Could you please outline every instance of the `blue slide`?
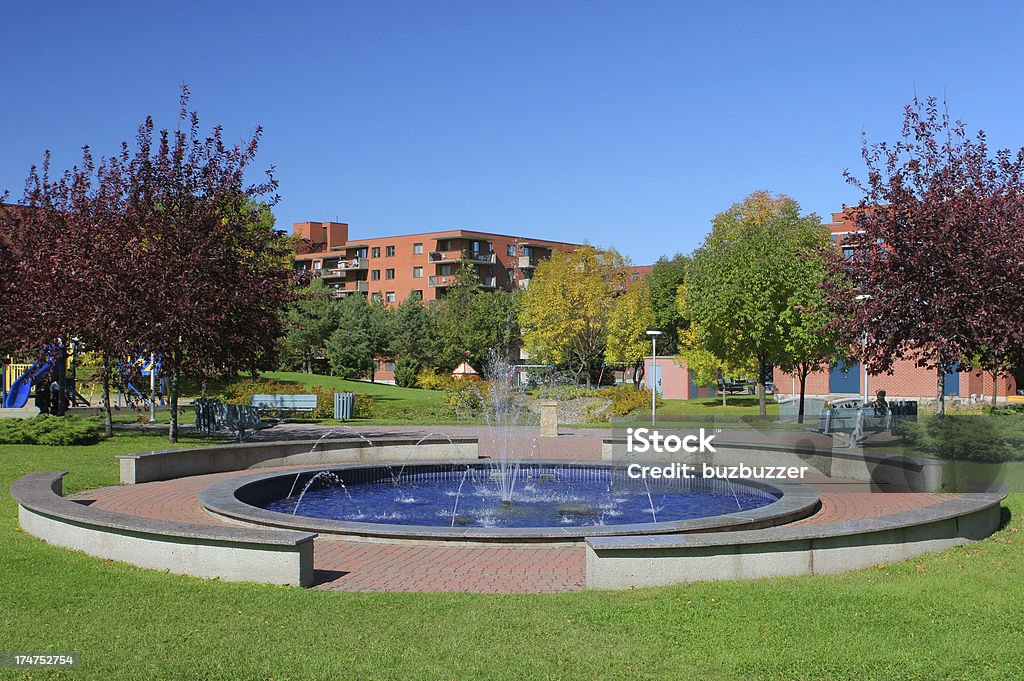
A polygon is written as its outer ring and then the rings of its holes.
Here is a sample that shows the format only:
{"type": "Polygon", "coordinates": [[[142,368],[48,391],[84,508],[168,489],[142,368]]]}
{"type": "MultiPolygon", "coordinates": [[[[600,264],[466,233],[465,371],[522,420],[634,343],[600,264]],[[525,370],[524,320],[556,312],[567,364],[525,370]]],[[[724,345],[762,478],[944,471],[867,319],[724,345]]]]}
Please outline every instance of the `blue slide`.
{"type": "Polygon", "coordinates": [[[25,406],[34,381],[37,376],[47,371],[50,366],[49,362],[37,362],[12,384],[10,389],[3,402],[3,408],[20,408],[25,406]]]}

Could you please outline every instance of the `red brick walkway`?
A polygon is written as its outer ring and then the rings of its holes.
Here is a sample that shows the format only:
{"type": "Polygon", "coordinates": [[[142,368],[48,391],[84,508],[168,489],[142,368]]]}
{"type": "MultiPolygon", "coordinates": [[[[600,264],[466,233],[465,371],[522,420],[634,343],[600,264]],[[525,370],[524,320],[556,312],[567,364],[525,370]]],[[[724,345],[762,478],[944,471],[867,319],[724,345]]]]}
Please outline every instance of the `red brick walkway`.
{"type": "MultiPolygon", "coordinates": [[[[320,536],[315,541],[314,565],[318,587],[342,591],[465,591],[487,593],[537,593],[575,591],[583,588],[585,577],[585,549],[581,546],[465,546],[437,543],[392,543],[346,540],[320,536]]],[[[70,498],[92,501],[95,507],[129,515],[213,525],[228,524],[208,513],[200,504],[197,495],[199,490],[219,480],[249,474],[253,471],[241,471],[129,486],[108,487],[79,493],[70,498]]],[[[848,521],[897,513],[938,503],[950,497],[938,494],[888,492],[880,493],[864,483],[824,479],[806,481],[818,487],[823,507],[814,515],[795,524],[819,524],[848,521]]]]}

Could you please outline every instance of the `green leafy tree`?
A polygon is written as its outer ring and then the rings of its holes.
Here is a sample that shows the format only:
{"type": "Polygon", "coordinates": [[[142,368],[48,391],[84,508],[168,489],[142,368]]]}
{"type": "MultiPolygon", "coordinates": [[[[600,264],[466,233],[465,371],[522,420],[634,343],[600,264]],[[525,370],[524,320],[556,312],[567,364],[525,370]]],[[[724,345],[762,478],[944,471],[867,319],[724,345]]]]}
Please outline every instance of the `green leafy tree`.
{"type": "Polygon", "coordinates": [[[711,233],[695,254],[687,275],[684,305],[689,318],[699,327],[702,347],[725,361],[733,364],[756,360],[759,410],[762,417],[766,416],[765,378],[770,366],[786,361],[793,317],[791,313],[809,259],[823,258],[832,244],[817,215],[801,216],[797,202],[786,196],[773,197],[768,192],[757,192],[715,217],[711,233]]]}
{"type": "Polygon", "coordinates": [[[348,296],[337,305],[336,327],[327,341],[326,347],[332,374],[343,378],[354,379],[361,379],[366,377],[372,369],[374,357],[371,346],[370,306],[362,296],[348,296]]]}
{"type": "Polygon", "coordinates": [[[391,357],[392,323],[392,316],[381,301],[373,301],[365,309],[366,321],[367,340],[372,358],[369,373],[370,381],[374,382],[377,359],[385,359],[391,357]]]}
{"type": "Polygon", "coordinates": [[[686,272],[691,258],[682,254],[677,254],[670,259],[663,256],[655,264],[645,279],[650,288],[652,308],[654,315],[653,326],[666,331],[665,335],[659,338],[659,349],[663,348],[666,355],[676,354],[678,346],[678,330],[686,327],[687,321],[680,315],[677,300],[678,289],[685,281],[686,272]]]}
{"type": "Polygon", "coordinates": [[[608,336],[605,357],[606,362],[629,364],[634,366],[634,382],[638,388],[642,376],[639,370],[646,353],[651,347],[646,332],[655,322],[655,314],[652,308],[652,290],[647,281],[641,281],[632,285],[617,299],[608,319],[608,336]]]}
{"type": "Polygon", "coordinates": [[[822,369],[830,358],[836,358],[848,353],[849,347],[834,327],[835,313],[827,307],[820,285],[829,272],[821,258],[808,260],[791,298],[789,307],[782,312],[780,321],[788,331],[785,350],[778,364],[783,370],[796,376],[800,385],[798,416],[798,423],[803,423],[805,410],[806,380],[811,373],[822,369]]]}
{"type": "Polygon", "coordinates": [[[286,350],[293,352],[301,358],[303,373],[313,374],[312,362],[317,353],[322,350],[336,327],[338,301],[333,297],[331,289],[317,276],[310,281],[309,285],[300,290],[296,299],[289,307],[285,315],[287,331],[283,342],[286,350]]]}
{"type": "Polygon", "coordinates": [[[539,264],[531,281],[524,294],[519,316],[525,342],[532,356],[538,361],[556,364],[566,363],[580,377],[584,375],[589,388],[592,384],[596,367],[600,366],[607,342],[609,317],[615,305],[615,298],[626,290],[628,261],[613,249],[602,251],[588,245],[569,253],[557,252],[549,259],[539,264]]]}
{"type": "Polygon", "coordinates": [[[398,360],[411,359],[424,366],[433,366],[435,354],[437,308],[426,307],[418,296],[409,296],[391,311],[392,319],[392,328],[390,348],[390,355],[398,360]]]}

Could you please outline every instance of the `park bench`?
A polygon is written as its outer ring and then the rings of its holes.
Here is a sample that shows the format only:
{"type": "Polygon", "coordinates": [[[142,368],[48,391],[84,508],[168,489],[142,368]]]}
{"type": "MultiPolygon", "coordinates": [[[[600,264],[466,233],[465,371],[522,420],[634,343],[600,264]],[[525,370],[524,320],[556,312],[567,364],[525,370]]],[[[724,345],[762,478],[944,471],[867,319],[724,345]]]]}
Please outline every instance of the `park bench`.
{"type": "Polygon", "coordinates": [[[731,394],[747,394],[747,385],[743,382],[727,381],[722,379],[718,379],[718,390],[728,395],[731,394]]]}
{"type": "Polygon", "coordinates": [[[251,402],[252,406],[261,410],[271,411],[277,415],[284,413],[314,412],[317,407],[317,394],[258,394],[253,396],[251,402]]]}
{"type": "Polygon", "coordinates": [[[210,434],[221,431],[228,431],[234,433],[240,442],[244,439],[247,432],[254,432],[275,426],[277,422],[265,420],[261,417],[259,408],[248,405],[236,405],[228,404],[216,399],[199,398],[192,403],[196,416],[196,431],[210,434]]]}
{"type": "Polygon", "coordinates": [[[886,431],[894,435],[897,423],[902,420],[916,419],[917,411],[917,403],[912,401],[895,401],[889,404],[884,413],[880,413],[873,407],[860,405],[860,399],[837,400],[830,407],[819,411],[818,432],[825,434],[849,434],[849,447],[853,447],[870,432],[876,433],[886,431]]]}

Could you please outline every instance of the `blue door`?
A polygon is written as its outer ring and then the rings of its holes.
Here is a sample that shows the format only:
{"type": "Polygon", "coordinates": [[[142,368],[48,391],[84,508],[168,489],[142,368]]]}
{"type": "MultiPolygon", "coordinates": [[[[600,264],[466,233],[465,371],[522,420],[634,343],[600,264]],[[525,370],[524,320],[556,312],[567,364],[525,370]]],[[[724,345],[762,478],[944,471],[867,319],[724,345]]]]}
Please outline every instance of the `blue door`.
{"type": "Polygon", "coordinates": [[[850,364],[843,362],[838,362],[831,370],[829,385],[829,392],[834,393],[859,394],[861,390],[861,367],[859,362],[850,364]]]}
{"type": "Polygon", "coordinates": [[[960,383],[959,365],[958,363],[949,368],[945,376],[944,387],[944,395],[949,396],[955,396],[959,395],[960,383]]]}
{"type": "Polygon", "coordinates": [[[653,380],[654,390],[658,395],[662,395],[662,366],[656,364],[652,367],[653,371],[648,371],[647,380],[647,385],[648,389],[652,389],[652,382],[653,380]]]}

